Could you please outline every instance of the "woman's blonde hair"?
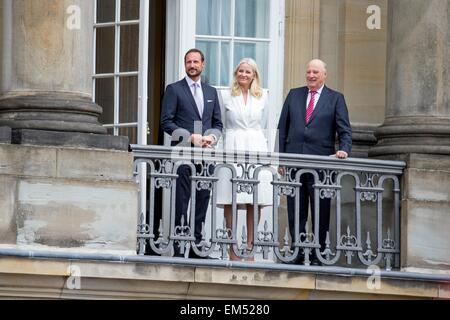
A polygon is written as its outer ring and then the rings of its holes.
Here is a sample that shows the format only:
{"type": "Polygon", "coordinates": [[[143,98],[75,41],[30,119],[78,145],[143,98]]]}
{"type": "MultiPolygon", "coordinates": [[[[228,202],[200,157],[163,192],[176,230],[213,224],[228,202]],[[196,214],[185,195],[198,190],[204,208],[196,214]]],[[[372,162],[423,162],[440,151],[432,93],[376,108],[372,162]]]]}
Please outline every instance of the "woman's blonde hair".
{"type": "Polygon", "coordinates": [[[238,96],[242,94],[242,90],[237,80],[237,74],[240,67],[243,63],[248,64],[251,68],[254,74],[254,78],[250,86],[249,92],[253,97],[261,98],[263,94],[263,90],[261,86],[260,74],[256,63],[253,59],[249,58],[243,58],[239,63],[235,69],[233,73],[233,81],[231,87],[231,96],[238,96]]]}

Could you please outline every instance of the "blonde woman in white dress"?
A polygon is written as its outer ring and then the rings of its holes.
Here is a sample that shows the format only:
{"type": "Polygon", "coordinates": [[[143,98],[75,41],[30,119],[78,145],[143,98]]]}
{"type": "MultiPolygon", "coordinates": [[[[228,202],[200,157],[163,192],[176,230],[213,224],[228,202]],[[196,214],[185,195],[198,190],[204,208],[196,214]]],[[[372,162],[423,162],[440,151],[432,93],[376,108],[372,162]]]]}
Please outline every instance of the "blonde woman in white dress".
{"type": "MultiPolygon", "coordinates": [[[[223,147],[226,152],[241,151],[268,151],[267,133],[268,113],[268,98],[261,86],[261,79],[256,62],[252,59],[244,58],[238,65],[234,71],[233,82],[229,92],[222,93],[224,114],[222,118],[224,125],[223,147]]],[[[232,222],[232,185],[230,180],[232,176],[230,169],[221,168],[218,174],[219,178],[217,193],[217,206],[223,207],[227,228],[231,228],[232,222]]],[[[253,194],[242,192],[236,194],[238,209],[246,209],[247,241],[252,242],[254,229],[253,204],[253,194]]],[[[261,216],[261,208],[272,204],[272,197],[271,174],[266,171],[261,171],[258,177],[260,181],[258,188],[258,202],[259,212],[258,221],[261,216]]],[[[240,260],[240,258],[230,249],[230,260],[240,260]]],[[[237,177],[242,176],[242,169],[236,165],[237,177]]]]}

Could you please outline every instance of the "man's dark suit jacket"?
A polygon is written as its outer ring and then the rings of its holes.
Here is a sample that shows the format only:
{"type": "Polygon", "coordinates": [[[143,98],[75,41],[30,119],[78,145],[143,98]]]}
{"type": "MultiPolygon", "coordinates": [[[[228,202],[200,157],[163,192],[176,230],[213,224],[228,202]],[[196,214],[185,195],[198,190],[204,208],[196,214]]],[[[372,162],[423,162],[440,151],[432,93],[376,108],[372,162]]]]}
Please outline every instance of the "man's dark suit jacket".
{"type": "Polygon", "coordinates": [[[339,140],[339,150],[345,151],[350,155],[352,144],[352,132],[349,120],[347,107],[343,95],[324,86],[317,104],[311,116],[309,123],[307,125],[305,120],[307,95],[309,91],[307,87],[296,88],[291,90],[286,98],[280,117],[278,128],[279,132],[279,153],[290,153],[320,155],[330,155],[335,154],[335,141],[337,132],[339,140]]]}
{"type": "MultiPolygon", "coordinates": [[[[221,119],[221,113],[219,101],[216,89],[206,84],[202,83],[202,87],[204,102],[203,116],[201,118],[186,79],[183,79],[175,83],[171,84],[167,87],[162,103],[161,118],[161,125],[163,130],[171,136],[176,129],[184,129],[181,135],[186,147],[184,139],[189,138],[190,134],[196,133],[204,135],[208,134],[207,130],[215,129],[214,134],[218,140],[223,127],[221,119]],[[193,126],[196,121],[202,125],[201,131],[193,126]]],[[[173,137],[172,145],[178,144],[178,137],[175,136],[181,134],[176,132],[173,137]]]]}

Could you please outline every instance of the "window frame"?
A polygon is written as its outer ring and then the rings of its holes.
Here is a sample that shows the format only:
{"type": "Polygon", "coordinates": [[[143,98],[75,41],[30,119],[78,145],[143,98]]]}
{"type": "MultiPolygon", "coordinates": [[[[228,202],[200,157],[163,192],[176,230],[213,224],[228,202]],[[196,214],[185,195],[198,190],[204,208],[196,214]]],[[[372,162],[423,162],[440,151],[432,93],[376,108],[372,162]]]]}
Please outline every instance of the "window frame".
{"type": "Polygon", "coordinates": [[[96,80],[104,78],[113,78],[114,84],[114,123],[103,124],[104,127],[113,129],[113,135],[119,135],[120,128],[137,128],[137,143],[143,145],[147,145],[147,133],[148,129],[147,114],[147,106],[148,96],[147,92],[148,72],[148,52],[149,46],[148,42],[149,24],[149,4],[147,0],[139,0],[139,19],[121,21],[121,2],[127,0],[115,0],[115,19],[111,22],[97,22],[97,0],[93,1],[94,11],[94,17],[93,26],[94,30],[93,45],[93,57],[92,86],[92,96],[94,103],[96,99],[96,80]],[[120,50],[121,26],[137,25],[139,29],[138,68],[138,70],[124,72],[120,70],[120,62],[121,54],[120,50]],[[96,53],[97,32],[98,28],[114,27],[115,32],[114,39],[114,71],[111,73],[96,73],[96,53]],[[137,77],[138,85],[137,100],[138,102],[136,107],[137,117],[137,122],[120,122],[120,80],[125,77],[137,77]]]}
{"type": "MultiPolygon", "coordinates": [[[[228,77],[231,77],[235,67],[235,64],[239,61],[234,61],[235,49],[236,43],[242,43],[257,44],[259,43],[268,44],[269,50],[269,56],[270,54],[270,45],[272,41],[270,34],[270,27],[269,30],[269,34],[267,38],[255,37],[248,37],[236,36],[236,17],[235,13],[236,7],[236,0],[231,0],[231,4],[230,9],[231,13],[230,24],[230,36],[214,35],[195,34],[195,41],[207,41],[219,43],[228,42],[230,46],[229,51],[230,55],[229,56],[230,60],[234,62],[228,66],[228,77]]],[[[223,85],[214,85],[215,88],[219,90],[226,90],[229,85],[221,86],[223,85]]],[[[220,56],[221,49],[218,50],[219,56],[218,65],[221,66],[221,54],[220,56]]],[[[220,83],[221,75],[221,69],[219,66],[218,71],[219,73],[218,78],[220,83]]],[[[269,23],[273,18],[269,12],[269,23]]],[[[269,0],[269,5],[270,5],[271,0],[269,0]]],[[[220,44],[218,48],[221,48],[220,44]]],[[[269,11],[271,8],[269,7],[269,11]]]]}

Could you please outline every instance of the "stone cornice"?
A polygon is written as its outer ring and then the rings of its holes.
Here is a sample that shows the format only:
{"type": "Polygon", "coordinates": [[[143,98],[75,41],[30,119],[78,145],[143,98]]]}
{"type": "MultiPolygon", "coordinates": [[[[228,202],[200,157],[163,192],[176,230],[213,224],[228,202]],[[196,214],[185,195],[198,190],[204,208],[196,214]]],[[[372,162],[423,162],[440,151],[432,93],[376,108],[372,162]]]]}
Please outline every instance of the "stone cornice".
{"type": "Polygon", "coordinates": [[[368,276],[347,276],[327,274],[316,272],[270,271],[251,269],[245,269],[155,264],[57,260],[44,260],[23,258],[3,257],[0,261],[0,296],[7,297],[37,298],[88,299],[108,298],[113,299],[134,299],[138,298],[155,299],[197,299],[201,298],[220,299],[242,298],[247,299],[302,299],[351,297],[361,299],[376,298],[380,299],[401,298],[450,298],[449,283],[434,281],[423,281],[382,278],[379,289],[370,289],[367,284],[368,276]],[[78,288],[70,288],[69,282],[74,270],[80,275],[78,288]]]}

